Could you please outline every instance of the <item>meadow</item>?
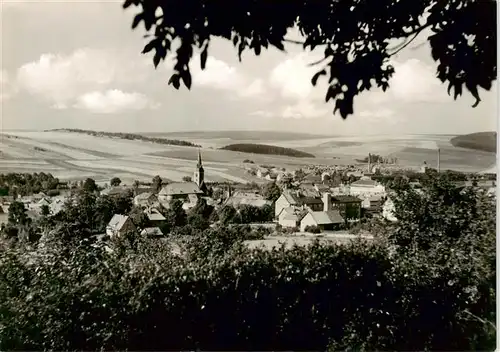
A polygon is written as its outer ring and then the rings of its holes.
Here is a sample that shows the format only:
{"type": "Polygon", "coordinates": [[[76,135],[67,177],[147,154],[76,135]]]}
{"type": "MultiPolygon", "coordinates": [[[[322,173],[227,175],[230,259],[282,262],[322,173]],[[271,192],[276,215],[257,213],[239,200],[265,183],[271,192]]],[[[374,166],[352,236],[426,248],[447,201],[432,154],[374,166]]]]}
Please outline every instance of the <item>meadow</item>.
{"type": "MultiPolygon", "coordinates": [[[[175,138],[200,144],[207,181],[253,182],[259,180],[245,171],[243,161],[247,159],[254,161],[255,165],[269,165],[294,169],[310,164],[331,165],[356,164],[355,159],[365,157],[369,152],[398,158],[400,165],[408,167],[419,167],[425,161],[433,168],[437,163],[437,148],[441,148],[441,168],[462,171],[481,171],[495,167],[495,153],[465,149],[454,146],[450,143],[451,135],[412,135],[390,136],[324,136],[279,132],[269,132],[235,131],[233,132],[194,132],[186,133],[144,134],[165,138],[175,138]],[[258,143],[292,148],[313,154],[316,158],[296,158],[284,156],[250,154],[217,149],[231,143],[258,143]]],[[[156,175],[171,181],[180,181],[185,176],[191,176],[196,164],[198,148],[157,144],[149,142],[97,136],[62,131],[32,132],[13,131],[2,133],[0,141],[0,172],[49,172],[63,180],[81,179],[91,177],[104,182],[117,174],[125,183],[131,183],[134,179],[149,180],[156,175]]]]}

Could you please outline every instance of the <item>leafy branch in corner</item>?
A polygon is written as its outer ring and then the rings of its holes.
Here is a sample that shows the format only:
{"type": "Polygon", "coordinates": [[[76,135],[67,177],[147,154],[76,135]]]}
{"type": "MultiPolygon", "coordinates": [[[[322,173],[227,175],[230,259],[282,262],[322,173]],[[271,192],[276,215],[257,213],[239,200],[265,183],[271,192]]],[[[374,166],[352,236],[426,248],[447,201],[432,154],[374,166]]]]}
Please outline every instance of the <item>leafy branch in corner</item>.
{"type": "Polygon", "coordinates": [[[362,92],[370,90],[375,86],[385,91],[389,88],[389,82],[395,71],[389,61],[427,29],[432,33],[427,39],[432,51],[432,57],[437,64],[437,78],[448,85],[448,93],[456,99],[461,96],[465,87],[476,100],[474,107],[480,103],[479,88],[490,90],[496,77],[496,1],[462,0],[443,1],[433,0],[366,0],[305,2],[296,0],[273,2],[261,0],[244,0],[233,2],[198,0],[125,0],[123,7],[127,8],[133,5],[141,9],[132,22],[132,28],[137,28],[142,22],[151,40],[144,46],[143,53],[154,52],[153,61],[155,68],[170,54],[175,52],[174,72],[168,83],[178,90],[182,82],[189,90],[192,84],[190,65],[195,50],[200,50],[200,67],[205,70],[208,56],[210,40],[214,37],[231,41],[241,61],[244,51],[251,50],[258,56],[265,49],[272,47],[285,52],[284,43],[301,44],[304,50],[313,50],[318,47],[324,47],[324,59],[314,63],[322,66],[312,78],[312,84],[316,85],[320,77],[326,76],[328,85],[324,100],[335,102],[334,113],[338,110],[344,119],[354,113],[354,99],[362,92]],[[304,41],[287,38],[290,29],[297,29],[304,41]],[[398,48],[391,47],[391,43],[404,40],[398,48]]]}

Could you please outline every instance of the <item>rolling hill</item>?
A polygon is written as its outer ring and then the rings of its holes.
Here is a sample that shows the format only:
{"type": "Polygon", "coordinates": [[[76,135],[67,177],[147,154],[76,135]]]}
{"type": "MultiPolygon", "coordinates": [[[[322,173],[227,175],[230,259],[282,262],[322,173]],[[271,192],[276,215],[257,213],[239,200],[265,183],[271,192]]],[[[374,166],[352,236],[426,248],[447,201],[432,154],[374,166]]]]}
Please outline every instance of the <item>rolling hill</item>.
{"type": "Polygon", "coordinates": [[[319,139],[320,138],[330,138],[333,136],[327,135],[320,135],[305,133],[288,132],[278,131],[246,131],[197,131],[175,132],[144,132],[139,134],[152,137],[171,138],[176,138],[180,139],[184,138],[193,139],[229,139],[237,141],[248,140],[248,141],[269,140],[285,141],[294,140],[319,139]]]}
{"type": "Polygon", "coordinates": [[[496,132],[479,132],[470,134],[457,136],[451,139],[450,141],[453,146],[458,147],[469,149],[476,150],[491,152],[496,152],[496,139],[497,137],[496,132]]]}
{"type": "Polygon", "coordinates": [[[242,143],[240,144],[234,144],[228,145],[219,149],[246,153],[259,154],[276,155],[293,157],[304,158],[312,158],[316,157],[312,154],[301,151],[294,149],[270,145],[260,144],[249,144],[242,143]]]}

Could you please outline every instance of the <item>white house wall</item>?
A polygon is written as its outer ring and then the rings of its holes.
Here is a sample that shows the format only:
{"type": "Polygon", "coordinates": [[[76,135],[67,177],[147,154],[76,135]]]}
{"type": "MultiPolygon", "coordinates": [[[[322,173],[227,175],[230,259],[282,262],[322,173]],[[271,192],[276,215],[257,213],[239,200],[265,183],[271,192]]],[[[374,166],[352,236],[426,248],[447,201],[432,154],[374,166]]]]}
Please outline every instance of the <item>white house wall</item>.
{"type": "Polygon", "coordinates": [[[317,224],[312,215],[310,214],[308,214],[301,220],[300,225],[300,229],[303,233],[304,232],[306,227],[309,226],[317,226],[317,224]]]}
{"type": "Polygon", "coordinates": [[[283,209],[289,207],[290,207],[290,203],[286,200],[285,196],[282,195],[276,200],[275,205],[275,218],[278,218],[279,215],[282,210],[283,209]]]}

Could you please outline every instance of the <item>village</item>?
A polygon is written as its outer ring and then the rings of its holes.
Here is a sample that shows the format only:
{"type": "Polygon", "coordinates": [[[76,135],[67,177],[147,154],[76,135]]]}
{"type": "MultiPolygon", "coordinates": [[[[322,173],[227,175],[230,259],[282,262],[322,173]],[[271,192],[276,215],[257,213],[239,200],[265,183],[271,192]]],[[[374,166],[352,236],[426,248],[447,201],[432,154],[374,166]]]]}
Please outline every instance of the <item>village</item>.
{"type": "MultiPolygon", "coordinates": [[[[100,238],[119,236],[129,232],[135,232],[145,236],[168,238],[170,226],[164,214],[175,200],[180,203],[184,212],[188,213],[201,202],[219,211],[224,208],[234,209],[235,214],[254,209],[264,215],[237,221],[249,224],[253,227],[271,229],[265,239],[249,241],[252,246],[262,244],[274,246],[282,242],[305,244],[316,238],[332,238],[340,240],[348,240],[354,237],[349,230],[370,219],[380,219],[389,223],[397,221],[391,196],[394,192],[391,183],[383,180],[394,178],[395,173],[403,176],[416,191],[421,187],[417,177],[426,173],[429,168],[425,162],[419,170],[401,169],[394,165],[371,163],[372,154],[365,165],[327,167],[315,165],[291,171],[270,166],[256,166],[246,162],[244,168],[262,180],[261,184],[253,183],[245,184],[229,183],[223,184],[206,182],[201,152],[199,152],[197,164],[192,177],[185,177],[183,182],[162,183],[158,176],[150,184],[142,184],[137,181],[132,185],[126,185],[116,178],[97,191],[102,197],[131,199],[134,209],[139,209],[144,215],[145,221],[136,224],[129,214],[115,213],[107,224],[105,233],[95,234],[100,238]]],[[[0,219],[3,228],[9,221],[9,209],[13,202],[22,203],[29,218],[36,220],[44,216],[54,216],[63,211],[65,205],[76,202],[75,189],[84,184],[73,184],[70,188],[21,196],[4,196],[0,198],[2,212],[0,219]]],[[[496,187],[494,181],[479,180],[474,183],[493,195],[496,187]]],[[[457,187],[471,186],[473,181],[455,181],[457,187]]],[[[374,238],[371,234],[365,231],[357,235],[367,239],[374,238]]],[[[221,221],[209,218],[211,228],[221,221]]]]}

